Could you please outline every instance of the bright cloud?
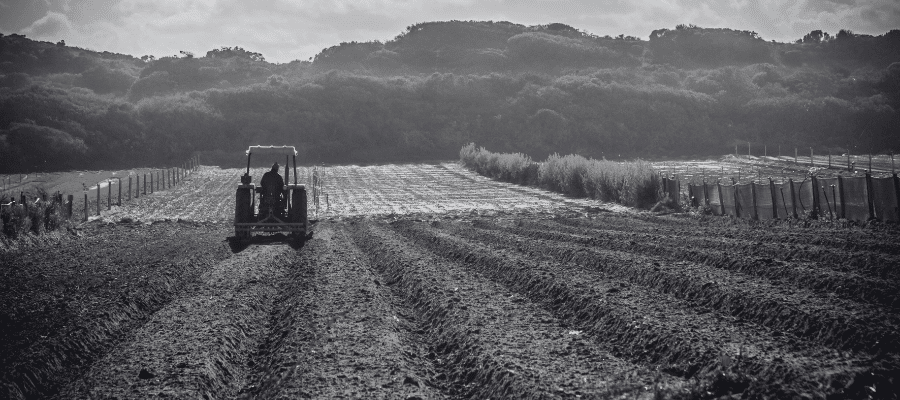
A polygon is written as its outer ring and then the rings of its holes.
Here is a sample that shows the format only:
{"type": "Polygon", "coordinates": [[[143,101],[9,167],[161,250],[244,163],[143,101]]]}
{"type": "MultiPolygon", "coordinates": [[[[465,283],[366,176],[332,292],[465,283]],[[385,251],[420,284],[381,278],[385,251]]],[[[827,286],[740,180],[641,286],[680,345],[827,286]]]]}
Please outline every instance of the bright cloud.
{"type": "Polygon", "coordinates": [[[44,17],[36,21],[22,31],[25,35],[37,37],[62,37],[70,35],[73,30],[73,26],[66,15],[52,11],[47,13],[44,17]]]}
{"type": "Polygon", "coordinates": [[[38,40],[55,41],[64,39],[69,45],[136,55],[152,54],[158,56],[174,55],[183,50],[199,54],[223,46],[239,46],[262,53],[271,61],[282,62],[312,57],[324,48],[347,41],[389,40],[414,23],[441,20],[505,20],[526,25],[560,22],[600,35],[626,35],[646,38],[654,29],[671,28],[680,23],[709,27],[725,27],[758,32],[763,38],[784,41],[796,40],[815,28],[835,34],[838,29],[850,29],[858,33],[881,34],[891,29],[900,29],[900,3],[893,0],[651,0],[639,2],[620,0],[291,0],[252,2],[241,0],[0,0],[0,32],[9,33],[20,32],[38,40]]]}

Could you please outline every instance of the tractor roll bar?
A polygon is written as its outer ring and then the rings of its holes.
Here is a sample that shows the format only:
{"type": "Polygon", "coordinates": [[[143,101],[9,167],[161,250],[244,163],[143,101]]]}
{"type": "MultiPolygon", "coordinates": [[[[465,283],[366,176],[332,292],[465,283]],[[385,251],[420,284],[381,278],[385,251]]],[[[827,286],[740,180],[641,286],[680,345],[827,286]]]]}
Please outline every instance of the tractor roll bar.
{"type": "MultiPolygon", "coordinates": [[[[294,156],[294,168],[296,172],[296,156],[297,152],[294,146],[250,146],[246,152],[248,157],[247,164],[247,174],[249,174],[251,155],[255,153],[263,155],[279,155],[283,154],[287,156],[294,156]]],[[[287,172],[288,160],[286,157],[286,170],[287,172]]],[[[295,174],[295,184],[296,182],[296,173],[295,174]]]]}

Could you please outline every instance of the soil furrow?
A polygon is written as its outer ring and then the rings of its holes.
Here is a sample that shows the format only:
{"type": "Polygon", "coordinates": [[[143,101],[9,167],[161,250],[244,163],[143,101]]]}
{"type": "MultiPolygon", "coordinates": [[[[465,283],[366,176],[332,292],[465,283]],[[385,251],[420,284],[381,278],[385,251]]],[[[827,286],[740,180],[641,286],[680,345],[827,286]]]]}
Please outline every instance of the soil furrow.
{"type": "MultiPolygon", "coordinates": [[[[372,257],[377,267],[383,269],[397,286],[408,284],[410,290],[426,298],[418,302],[438,306],[454,329],[464,335],[462,347],[471,348],[469,357],[481,358],[481,371],[471,371],[464,360],[457,361],[464,369],[452,372],[451,377],[466,377],[460,384],[467,385],[470,374],[488,375],[477,384],[483,392],[463,394],[478,397],[497,395],[491,391],[505,383],[504,379],[492,380],[491,376],[505,377],[507,372],[512,374],[513,385],[528,390],[520,395],[555,397],[572,396],[605,397],[648,392],[652,394],[672,393],[676,386],[684,386],[683,381],[628,362],[594,346],[591,336],[570,328],[549,313],[501,285],[458,263],[448,261],[375,224],[366,224],[354,231],[354,238],[372,257]]],[[[456,357],[446,345],[440,353],[442,342],[439,338],[433,350],[440,361],[456,357]]],[[[506,392],[501,395],[510,396],[516,393],[506,392]]]]}
{"type": "Polygon", "coordinates": [[[518,221],[514,224],[508,224],[480,221],[479,227],[487,229],[498,229],[518,235],[599,248],[661,257],[670,260],[686,260],[726,270],[739,272],[768,279],[773,283],[806,288],[818,293],[827,295],[834,293],[846,299],[896,308],[900,307],[900,295],[897,291],[897,282],[867,277],[848,272],[841,272],[826,268],[828,264],[793,261],[788,257],[784,260],[778,260],[759,255],[753,249],[732,247],[710,240],[691,238],[672,238],[661,235],[626,235],[621,232],[595,229],[589,231],[550,221],[518,221]]]}
{"type": "Polygon", "coordinates": [[[279,248],[254,246],[218,264],[203,274],[199,282],[182,296],[153,315],[149,322],[133,333],[126,342],[95,363],[86,375],[62,391],[62,398],[146,398],[156,396],[182,397],[186,395],[211,398],[234,397],[245,384],[248,373],[247,361],[263,336],[273,297],[277,290],[275,283],[284,272],[283,264],[290,250],[287,246],[279,248]]]}
{"type": "Polygon", "coordinates": [[[515,365],[505,365],[493,358],[476,338],[478,328],[469,321],[467,309],[457,304],[458,297],[446,296],[448,286],[444,284],[443,279],[427,278],[419,272],[420,265],[397,262],[395,256],[401,250],[385,249],[380,241],[356,230],[353,238],[368,251],[374,265],[385,279],[385,283],[413,309],[422,329],[420,333],[426,337],[429,353],[425,356],[434,362],[441,371],[431,382],[442,387],[450,396],[464,398],[537,398],[538,393],[524,382],[515,370],[515,365]]]}
{"type": "MultiPolygon", "coordinates": [[[[895,318],[870,306],[831,298],[823,298],[796,288],[786,288],[770,284],[764,280],[736,272],[718,270],[686,261],[670,261],[656,257],[625,253],[620,251],[590,248],[572,244],[533,239],[522,236],[512,236],[483,229],[467,229],[457,224],[447,224],[448,228],[471,239],[489,242],[528,254],[546,257],[560,262],[571,263],[629,280],[634,283],[661,291],[735,317],[812,340],[839,350],[865,351],[875,354],[882,352],[896,352],[898,348],[895,318]]],[[[478,227],[481,223],[475,222],[473,226],[478,227]]]]}
{"type": "Polygon", "coordinates": [[[591,235],[604,236],[608,235],[621,236],[626,235],[637,239],[654,241],[663,245],[671,245],[678,244],[680,249],[686,245],[707,249],[715,249],[782,261],[805,261],[814,262],[818,268],[827,268],[837,273],[859,274],[872,280],[888,279],[894,283],[900,282],[900,272],[892,266],[900,264],[900,256],[880,253],[871,249],[847,250],[848,243],[857,240],[854,236],[858,231],[839,230],[831,229],[836,236],[845,236],[845,243],[839,246],[817,245],[795,239],[789,235],[770,234],[768,230],[754,230],[743,227],[733,227],[717,228],[713,226],[704,226],[700,229],[688,229],[675,225],[665,228],[656,228],[648,230],[627,229],[627,225],[620,227],[601,226],[584,219],[556,219],[552,226],[554,230],[567,227],[575,229],[579,228],[592,232],[591,235]]]}
{"type": "Polygon", "coordinates": [[[404,223],[395,225],[395,229],[409,239],[427,247],[450,259],[459,261],[483,270],[499,282],[545,306],[560,318],[572,321],[572,326],[603,339],[615,351],[632,360],[654,364],[671,373],[687,376],[703,376],[711,379],[711,388],[721,384],[722,371],[734,372],[733,368],[737,363],[744,379],[727,378],[729,390],[750,388],[758,391],[787,390],[783,394],[831,381],[838,387],[853,381],[845,372],[863,373],[869,361],[867,356],[840,353],[801,341],[790,335],[785,335],[714,314],[703,313],[702,307],[648,291],[636,285],[608,277],[603,273],[586,268],[553,262],[533,261],[527,256],[488,247],[456,237],[458,230],[439,230],[419,224],[404,223]],[[852,366],[837,374],[830,366],[837,364],[852,366]]]}
{"type": "MultiPolygon", "coordinates": [[[[671,237],[697,237],[722,238],[748,242],[752,244],[761,238],[768,242],[806,249],[797,254],[817,260],[817,252],[824,252],[824,257],[834,257],[835,251],[839,250],[851,255],[867,257],[874,254],[889,260],[895,260],[900,254],[900,246],[884,240],[885,236],[895,236],[900,234],[896,227],[888,227],[881,229],[842,228],[837,225],[807,221],[788,223],[784,221],[760,221],[734,220],[727,217],[693,218],[682,215],[671,215],[665,216],[605,214],[593,219],[570,219],[562,222],[575,226],[619,231],[631,234],[640,233],[663,233],[671,237]]],[[[893,271],[882,271],[875,269],[872,274],[889,273],[893,271]]],[[[854,262],[860,266],[866,265],[860,260],[854,262]]],[[[853,256],[849,260],[857,260],[853,256]]]]}
{"type": "Polygon", "coordinates": [[[370,268],[367,257],[354,246],[350,238],[338,227],[321,222],[317,226],[316,236],[303,247],[301,257],[290,266],[289,280],[271,317],[272,329],[254,364],[259,366],[254,386],[246,389],[246,397],[265,398],[294,398],[303,397],[332,398],[440,398],[445,396],[430,382],[435,373],[424,352],[411,311],[395,305],[390,291],[370,268]]]}
{"type": "MultiPolygon", "coordinates": [[[[14,271],[27,272],[38,265],[47,273],[17,284],[17,292],[53,279],[64,282],[64,290],[46,294],[54,296],[58,314],[53,312],[38,321],[21,315],[6,325],[4,345],[12,346],[4,351],[3,376],[5,398],[29,398],[51,396],[63,385],[76,378],[131,331],[139,328],[158,310],[173,300],[184,288],[197,280],[202,271],[230,254],[217,236],[220,231],[181,225],[161,224],[153,227],[127,226],[95,227],[97,236],[87,240],[73,238],[64,246],[35,255],[29,254],[30,260],[19,260],[14,257],[6,258],[14,271]],[[35,340],[31,337],[15,338],[23,334],[42,335],[41,339],[24,348],[18,348],[18,341],[35,340]],[[162,241],[162,237],[180,239],[176,245],[162,241]]],[[[43,300],[22,298],[22,303],[8,306],[29,314],[28,302],[43,300]]]]}

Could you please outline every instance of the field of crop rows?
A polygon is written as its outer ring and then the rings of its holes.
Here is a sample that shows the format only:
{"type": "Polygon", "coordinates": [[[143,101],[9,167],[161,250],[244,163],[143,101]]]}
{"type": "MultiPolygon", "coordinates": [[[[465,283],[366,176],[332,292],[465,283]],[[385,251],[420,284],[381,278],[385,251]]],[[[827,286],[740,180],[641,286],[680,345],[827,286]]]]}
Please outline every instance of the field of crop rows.
{"type": "MultiPolygon", "coordinates": [[[[239,398],[655,398],[659,397],[714,398],[732,393],[773,397],[896,398],[900,363],[900,231],[891,226],[860,228],[737,221],[727,218],[610,211],[610,206],[488,180],[452,164],[330,167],[319,173],[322,184],[313,237],[300,247],[280,235],[262,236],[247,246],[229,243],[235,186],[242,171],[204,167],[182,185],[117,207],[71,233],[60,233],[23,246],[1,250],[0,279],[10,290],[0,294],[0,366],[0,397],[117,398],[182,397],[239,398]]],[[[298,180],[311,181],[312,171],[305,169],[298,180]]]]}
{"type": "MultiPolygon", "coordinates": [[[[564,210],[576,210],[598,206],[595,202],[582,199],[572,199],[549,192],[491,180],[471,172],[454,163],[369,166],[338,166],[318,169],[318,204],[316,204],[312,187],[313,168],[298,168],[298,183],[307,183],[311,218],[340,218],[377,215],[384,216],[418,215],[499,214],[542,213],[549,215],[564,210]]],[[[147,222],[178,219],[202,222],[232,221],[234,217],[235,188],[245,170],[203,167],[187,178],[189,184],[136,199],[133,203],[102,212],[102,220],[115,222],[125,218],[147,222]]],[[[252,169],[251,173],[256,184],[266,169],[252,169]]],[[[612,204],[609,208],[622,209],[612,204]]]]}

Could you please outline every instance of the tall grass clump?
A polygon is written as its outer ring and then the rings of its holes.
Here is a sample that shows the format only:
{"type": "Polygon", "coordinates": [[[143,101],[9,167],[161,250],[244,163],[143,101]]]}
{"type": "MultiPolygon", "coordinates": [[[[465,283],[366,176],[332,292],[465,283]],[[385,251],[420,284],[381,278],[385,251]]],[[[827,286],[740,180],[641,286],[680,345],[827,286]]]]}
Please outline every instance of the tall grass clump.
{"type": "Polygon", "coordinates": [[[38,201],[27,205],[21,204],[10,204],[0,208],[0,232],[6,236],[14,239],[23,234],[30,233],[38,235],[65,227],[70,223],[65,214],[62,204],[56,201],[38,201]]]}
{"type": "Polygon", "coordinates": [[[537,181],[539,165],[533,162],[530,157],[522,153],[493,153],[482,147],[477,148],[473,142],[460,148],[460,160],[464,166],[475,171],[481,175],[502,181],[526,185],[534,185],[537,181]]]}
{"type": "Polygon", "coordinates": [[[587,197],[606,202],[613,202],[638,208],[649,209],[660,199],[660,180],[649,163],[641,160],[622,162],[590,159],[579,155],[567,155],[551,154],[545,162],[535,163],[526,155],[519,153],[504,154],[491,152],[483,148],[476,148],[473,142],[460,149],[460,159],[463,165],[485,176],[504,181],[541,187],[575,197],[587,197]]]}

